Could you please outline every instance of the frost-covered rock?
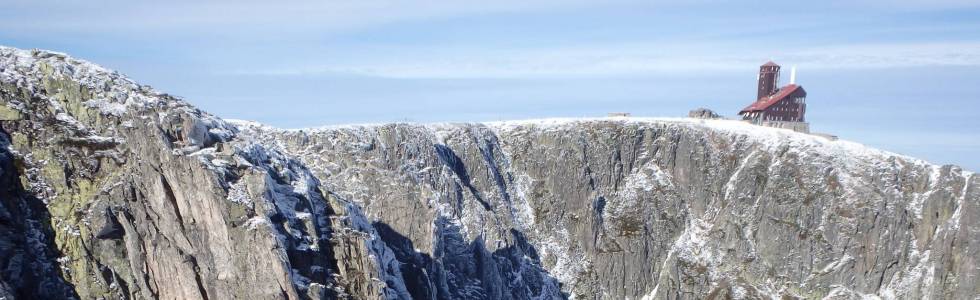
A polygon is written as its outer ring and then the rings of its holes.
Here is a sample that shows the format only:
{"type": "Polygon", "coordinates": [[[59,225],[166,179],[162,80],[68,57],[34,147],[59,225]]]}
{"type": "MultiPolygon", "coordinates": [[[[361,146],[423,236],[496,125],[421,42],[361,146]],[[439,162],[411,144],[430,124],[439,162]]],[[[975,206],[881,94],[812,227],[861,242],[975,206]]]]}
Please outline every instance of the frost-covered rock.
{"type": "Polygon", "coordinates": [[[4,107],[16,110],[17,117],[0,120],[0,181],[3,198],[0,204],[0,254],[7,254],[1,259],[0,298],[159,298],[170,299],[365,298],[407,294],[396,282],[378,283],[375,278],[402,278],[390,265],[396,263],[373,227],[355,227],[345,220],[365,220],[356,209],[336,210],[352,204],[329,194],[307,168],[298,161],[238,135],[235,127],[172,96],[157,92],[103,68],[56,53],[0,48],[0,98],[4,107]]]}
{"type": "Polygon", "coordinates": [[[0,48],[0,172],[0,298],[159,298],[200,299],[276,298],[425,299],[516,299],[809,298],[962,299],[980,294],[977,254],[980,250],[978,177],[955,166],[942,166],[854,144],[726,120],[617,118],[597,119],[554,119],[476,124],[406,124],[356,125],[300,130],[281,130],[246,121],[227,122],[109,70],[57,53],[0,48]]]}
{"type": "Polygon", "coordinates": [[[978,293],[977,261],[971,253],[978,252],[978,179],[974,174],[954,166],[934,166],[923,161],[843,141],[833,141],[802,134],[726,120],[613,118],[605,119],[554,119],[478,124],[403,124],[343,126],[301,130],[282,130],[242,123],[240,131],[305,162],[327,188],[361,206],[394,250],[401,253],[407,269],[424,270],[429,275],[408,286],[413,295],[434,295],[450,298],[542,298],[566,296],[577,298],[762,298],[801,297],[964,298],[978,293]],[[443,282],[458,284],[443,289],[443,282]],[[497,294],[502,290],[522,294],[497,294]]]}

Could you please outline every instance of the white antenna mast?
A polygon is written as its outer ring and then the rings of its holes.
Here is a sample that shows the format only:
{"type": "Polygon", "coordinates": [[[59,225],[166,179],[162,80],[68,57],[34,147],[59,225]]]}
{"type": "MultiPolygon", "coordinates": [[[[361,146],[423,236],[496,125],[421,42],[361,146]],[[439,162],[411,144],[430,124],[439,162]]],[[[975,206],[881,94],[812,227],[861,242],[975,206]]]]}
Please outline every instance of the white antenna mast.
{"type": "Polygon", "coordinates": [[[795,84],[796,82],[796,67],[794,64],[791,69],[790,84],[795,84]]]}

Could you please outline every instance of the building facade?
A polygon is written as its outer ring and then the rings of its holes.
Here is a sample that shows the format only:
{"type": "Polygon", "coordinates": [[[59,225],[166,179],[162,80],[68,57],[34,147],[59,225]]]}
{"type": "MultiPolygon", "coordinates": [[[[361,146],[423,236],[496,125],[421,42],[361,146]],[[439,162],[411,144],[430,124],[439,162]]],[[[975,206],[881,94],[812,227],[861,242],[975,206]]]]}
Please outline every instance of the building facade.
{"type": "Polygon", "coordinates": [[[790,84],[777,88],[780,70],[780,66],[770,61],[760,67],[757,100],[739,112],[743,119],[755,124],[792,129],[803,132],[800,128],[808,128],[805,123],[806,103],[806,92],[802,86],[795,84],[795,68],[791,77],[790,84]],[[804,123],[802,124],[780,124],[782,123],[804,123]]]}

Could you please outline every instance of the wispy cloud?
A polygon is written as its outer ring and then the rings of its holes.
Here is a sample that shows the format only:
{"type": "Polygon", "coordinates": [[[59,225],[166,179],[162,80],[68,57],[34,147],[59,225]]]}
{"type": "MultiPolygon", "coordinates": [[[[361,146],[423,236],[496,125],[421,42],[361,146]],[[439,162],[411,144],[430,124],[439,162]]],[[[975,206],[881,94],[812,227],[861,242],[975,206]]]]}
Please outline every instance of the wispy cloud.
{"type": "MultiPolygon", "coordinates": [[[[399,1],[395,0],[302,0],[289,1],[227,0],[195,1],[191,0],[147,1],[112,0],[98,1],[44,0],[5,0],[0,16],[0,27],[4,31],[35,32],[129,33],[148,32],[170,32],[174,30],[212,31],[226,34],[246,34],[253,31],[307,32],[314,31],[320,33],[381,25],[406,21],[485,14],[527,12],[624,5],[653,9],[685,8],[689,9],[755,7],[760,9],[788,3],[766,2],[733,3],[722,0],[665,1],[661,0],[506,0],[488,1],[470,0],[450,1],[428,0],[399,1]]],[[[810,3],[791,3],[804,9],[849,11],[856,10],[884,12],[974,8],[980,7],[980,2],[969,0],[945,0],[927,1],[905,0],[892,1],[878,0],[830,0],[810,3]]]]}
{"type": "Polygon", "coordinates": [[[901,67],[934,66],[980,66],[980,42],[942,42],[940,43],[918,43],[904,44],[900,43],[878,44],[864,44],[813,48],[787,53],[785,59],[798,61],[803,66],[817,68],[878,68],[901,67]]]}
{"type": "Polygon", "coordinates": [[[692,45],[686,46],[628,45],[601,47],[538,49],[519,51],[481,51],[477,50],[418,57],[400,57],[396,60],[379,61],[373,57],[370,61],[358,61],[319,65],[282,66],[263,69],[240,69],[232,72],[236,74],[284,76],[295,76],[333,74],[347,74],[393,78],[526,78],[616,76],[670,74],[694,74],[752,69],[763,60],[770,58],[809,69],[856,69],[931,66],[980,66],[980,42],[946,42],[942,43],[910,43],[864,44],[809,48],[766,53],[758,49],[729,50],[722,54],[713,50],[727,45],[692,45]]]}

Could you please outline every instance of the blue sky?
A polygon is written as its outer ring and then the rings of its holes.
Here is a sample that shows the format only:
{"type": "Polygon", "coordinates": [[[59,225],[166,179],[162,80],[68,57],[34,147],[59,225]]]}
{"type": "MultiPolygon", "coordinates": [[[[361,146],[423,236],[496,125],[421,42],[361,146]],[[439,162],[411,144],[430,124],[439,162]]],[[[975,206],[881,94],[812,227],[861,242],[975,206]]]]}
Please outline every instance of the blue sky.
{"type": "Polygon", "coordinates": [[[681,116],[694,107],[708,107],[731,117],[754,98],[757,66],[769,59],[798,68],[798,82],[808,90],[809,118],[815,131],[834,133],[846,139],[944,164],[949,163],[980,171],[980,2],[955,0],[923,1],[651,1],[609,0],[521,1],[401,1],[379,0],[341,1],[67,1],[5,0],[0,15],[0,44],[22,48],[41,48],[61,51],[116,69],[139,81],[183,97],[199,107],[226,118],[248,119],[286,128],[308,127],[341,123],[471,121],[549,117],[604,116],[607,112],[624,111],[643,116],[681,116]]]}

